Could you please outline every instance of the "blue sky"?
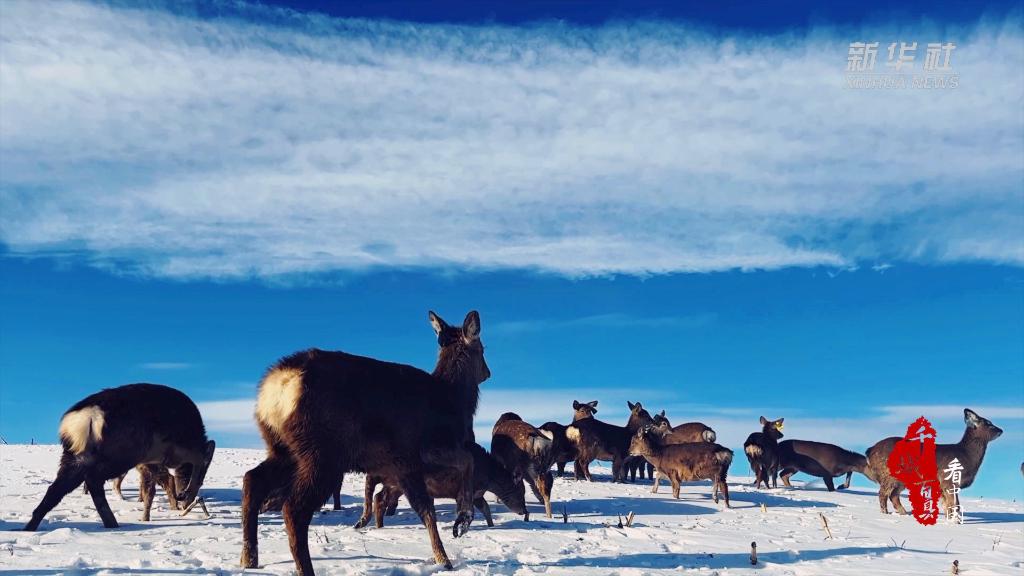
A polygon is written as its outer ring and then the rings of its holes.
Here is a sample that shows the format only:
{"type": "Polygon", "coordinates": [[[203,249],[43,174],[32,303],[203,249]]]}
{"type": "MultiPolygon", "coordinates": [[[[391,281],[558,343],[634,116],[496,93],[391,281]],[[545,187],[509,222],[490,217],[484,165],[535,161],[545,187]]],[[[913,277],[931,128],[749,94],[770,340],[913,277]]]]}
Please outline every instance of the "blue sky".
{"type": "Polygon", "coordinates": [[[10,442],[54,440],[58,417],[72,402],[101,387],[142,380],[175,384],[200,402],[210,430],[224,445],[257,446],[251,411],[256,382],[268,364],[294,350],[317,345],[431,368],[435,349],[425,311],[432,308],[454,323],[471,308],[480,309],[492,378],[485,386],[477,424],[482,437],[500,412],[513,409],[534,422],[569,418],[571,400],[601,400],[601,417],[624,422],[626,400],[639,400],[679,421],[702,419],[735,449],[763,416],[787,418],[787,435],[863,448],[923,415],[933,418],[945,442],[960,438],[963,406],[972,407],[1007,430],[994,445],[972,493],[1024,498],[1018,470],[1024,455],[1024,51],[1020,4],[911,3],[896,11],[850,3],[721,10],[658,3],[540,4],[441,3],[431,11],[406,3],[164,5],[8,2],[0,23],[0,293],[0,433],[10,442]],[[857,41],[957,42],[952,65],[962,79],[956,90],[850,90],[844,84],[848,44],[857,41]]]}

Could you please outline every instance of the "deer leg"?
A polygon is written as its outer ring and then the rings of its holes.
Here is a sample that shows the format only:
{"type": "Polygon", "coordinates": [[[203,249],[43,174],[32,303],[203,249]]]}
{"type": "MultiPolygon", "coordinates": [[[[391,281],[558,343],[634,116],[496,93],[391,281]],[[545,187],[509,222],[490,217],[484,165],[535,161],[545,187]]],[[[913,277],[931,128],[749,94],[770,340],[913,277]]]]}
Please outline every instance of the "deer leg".
{"type": "Polygon", "coordinates": [[[549,481],[550,477],[549,473],[544,473],[535,477],[531,476],[527,476],[531,487],[538,499],[544,504],[546,516],[552,519],[552,514],[550,496],[550,491],[551,487],[549,481]]]}
{"type": "Polygon", "coordinates": [[[341,486],[339,482],[339,487],[334,490],[333,495],[333,510],[342,510],[341,503],[341,496],[340,494],[341,490],[341,486]]]}
{"type": "Polygon", "coordinates": [[[826,475],[823,478],[825,484],[829,492],[835,491],[834,481],[831,476],[826,475]]]}
{"type": "Polygon", "coordinates": [[[723,472],[718,481],[720,486],[721,491],[724,498],[725,504],[727,508],[731,508],[728,489],[727,480],[727,473],[723,472]]]}
{"type": "Polygon", "coordinates": [[[559,477],[563,476],[564,474],[566,462],[557,462],[556,464],[557,470],[559,477]]]}
{"type": "Polygon", "coordinates": [[[141,465],[138,469],[140,474],[140,485],[139,490],[143,500],[143,507],[142,522],[149,522],[151,518],[151,508],[153,500],[155,496],[156,486],[153,469],[148,466],[142,467],[141,465]]]}
{"type": "Polygon", "coordinates": [[[311,520],[330,489],[326,487],[321,490],[325,495],[319,495],[313,485],[302,486],[303,492],[294,492],[285,503],[282,512],[286,529],[289,539],[289,545],[296,567],[297,573],[301,576],[312,576],[314,572],[308,545],[308,533],[311,520]]]}
{"type": "Polygon", "coordinates": [[[663,474],[659,471],[655,471],[653,478],[653,485],[650,493],[657,493],[658,488],[660,479],[663,474]]]}
{"type": "Polygon", "coordinates": [[[792,467],[785,467],[781,472],[781,477],[783,482],[785,486],[791,488],[793,487],[789,480],[791,476],[795,474],[798,471],[792,467]]]}
{"type": "Polygon", "coordinates": [[[850,488],[853,471],[849,471],[846,473],[846,477],[843,484],[837,487],[837,489],[842,490],[850,488]]]}
{"type": "Polygon", "coordinates": [[[486,521],[488,527],[493,527],[494,525],[489,505],[485,499],[482,496],[475,499],[474,502],[475,507],[482,513],[486,521]]]}
{"type": "Polygon", "coordinates": [[[406,474],[400,480],[400,486],[411,506],[418,514],[427,530],[436,563],[441,565],[450,570],[452,565],[442,545],[437,526],[435,509],[432,500],[429,496],[421,473],[417,471],[406,474]]]}
{"type": "Polygon", "coordinates": [[[680,497],[681,480],[674,474],[670,478],[672,489],[672,493],[674,498],[678,500],[680,497]]]}
{"type": "Polygon", "coordinates": [[[118,523],[105,497],[105,491],[103,488],[104,479],[93,471],[86,472],[85,482],[89,487],[91,496],[95,507],[102,521],[105,528],[118,528],[118,523]]]}
{"type": "Polygon", "coordinates": [[[884,481],[879,485],[878,497],[881,514],[888,515],[889,512],[888,507],[888,492],[889,490],[887,485],[884,481]]]}
{"type": "Polygon", "coordinates": [[[75,456],[64,452],[56,478],[47,490],[41,502],[34,510],[31,518],[23,529],[27,531],[35,531],[45,515],[50,511],[61,501],[63,497],[76,488],[83,482],[86,472],[75,456]]]}
{"type": "Polygon", "coordinates": [[[423,461],[427,463],[457,469],[461,483],[455,498],[457,511],[457,516],[452,528],[453,537],[458,538],[467,532],[474,517],[473,501],[474,497],[473,481],[474,469],[473,457],[470,452],[460,447],[456,449],[430,451],[422,454],[423,461]]]}
{"type": "Polygon", "coordinates": [[[375,527],[380,528],[384,528],[384,516],[392,501],[397,502],[399,495],[399,490],[396,488],[389,488],[385,486],[381,491],[377,493],[374,497],[375,527]]]}
{"type": "Polygon", "coordinates": [[[612,468],[613,482],[625,482],[625,472],[623,468],[624,464],[623,460],[621,456],[614,456],[612,462],[612,468]]]}
{"type": "Polygon", "coordinates": [[[908,514],[906,510],[903,506],[900,500],[900,495],[904,486],[897,482],[890,492],[889,498],[893,505],[895,510],[902,515],[908,514]]]}
{"type": "Polygon", "coordinates": [[[381,481],[380,477],[367,474],[365,479],[364,488],[364,509],[362,515],[354,526],[355,529],[360,529],[364,527],[368,524],[374,509],[374,494],[376,487],[381,481]]]}
{"type": "Polygon", "coordinates": [[[245,474],[243,478],[242,499],[242,518],[243,544],[241,556],[241,568],[258,568],[258,516],[264,502],[271,492],[283,489],[290,482],[295,470],[295,464],[290,460],[275,454],[245,474]]]}
{"type": "Polygon", "coordinates": [[[126,500],[126,499],[122,492],[122,483],[127,473],[125,475],[121,475],[113,479],[113,490],[121,500],[126,500]]]}

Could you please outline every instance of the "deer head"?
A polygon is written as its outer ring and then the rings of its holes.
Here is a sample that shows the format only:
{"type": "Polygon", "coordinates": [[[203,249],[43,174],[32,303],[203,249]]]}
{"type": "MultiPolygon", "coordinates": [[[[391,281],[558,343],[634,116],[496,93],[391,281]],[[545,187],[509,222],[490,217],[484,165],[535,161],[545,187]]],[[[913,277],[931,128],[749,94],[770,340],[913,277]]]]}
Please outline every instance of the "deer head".
{"type": "Polygon", "coordinates": [[[996,439],[1003,433],[1002,429],[996,426],[989,420],[980,416],[972,410],[964,408],[964,419],[967,426],[966,435],[979,439],[985,442],[989,442],[996,439]]]}
{"type": "Polygon", "coordinates": [[[479,385],[488,379],[491,374],[484,358],[484,347],[480,338],[481,326],[478,312],[472,311],[468,313],[461,328],[450,326],[434,312],[430,310],[429,318],[436,335],[440,349],[434,375],[446,381],[462,384],[479,385]]]}
{"type": "Polygon", "coordinates": [[[598,401],[597,400],[585,403],[581,403],[574,400],[573,403],[574,414],[573,421],[594,417],[597,412],[598,401]]]}
{"type": "Polygon", "coordinates": [[[644,426],[652,424],[653,420],[650,415],[642,406],[640,402],[634,403],[627,401],[627,405],[630,410],[630,416],[626,426],[631,430],[637,430],[644,426]]]}
{"type": "Polygon", "coordinates": [[[759,418],[763,428],[763,433],[776,440],[784,437],[782,431],[784,426],[783,424],[784,418],[780,418],[776,420],[771,421],[762,416],[759,418]]]}

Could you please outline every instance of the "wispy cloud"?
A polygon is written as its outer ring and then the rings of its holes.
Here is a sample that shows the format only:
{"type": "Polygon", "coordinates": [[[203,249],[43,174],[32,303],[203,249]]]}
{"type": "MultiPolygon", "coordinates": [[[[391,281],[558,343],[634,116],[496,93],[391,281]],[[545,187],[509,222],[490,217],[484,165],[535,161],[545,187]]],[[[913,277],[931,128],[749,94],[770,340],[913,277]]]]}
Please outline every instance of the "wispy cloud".
{"type": "Polygon", "coordinates": [[[166,277],[271,278],[303,273],[376,267],[526,268],[568,275],[635,274],[891,262],[993,262],[1024,265],[1022,193],[1024,120],[1020,113],[1024,39],[1017,21],[951,29],[812,30],[804,35],[714,37],[681,25],[647,23],[580,29],[561,24],[516,28],[345,21],[232,4],[222,18],[199,22],[165,7],[129,9],[72,2],[8,2],[0,26],[0,107],[0,241],[14,254],[72,255],[111,270],[166,277]],[[952,65],[963,74],[957,90],[849,90],[844,85],[845,52],[851,40],[909,38],[958,42],[952,65]]]}
{"type": "Polygon", "coordinates": [[[147,370],[184,370],[192,367],[192,363],[180,362],[174,362],[161,361],[157,362],[146,362],[138,364],[138,367],[147,370]]]}

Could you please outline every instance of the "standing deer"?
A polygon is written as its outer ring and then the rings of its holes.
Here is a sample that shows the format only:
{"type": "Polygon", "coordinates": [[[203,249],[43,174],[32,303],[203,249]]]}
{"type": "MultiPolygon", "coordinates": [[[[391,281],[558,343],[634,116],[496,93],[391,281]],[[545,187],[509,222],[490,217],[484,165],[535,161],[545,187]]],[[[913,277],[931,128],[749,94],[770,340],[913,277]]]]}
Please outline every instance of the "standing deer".
{"type": "MultiPolygon", "coordinates": [[[[955,457],[963,467],[960,485],[961,489],[969,487],[975,479],[985,455],[988,443],[999,437],[1003,431],[989,420],[980,416],[972,410],[964,408],[965,431],[960,441],[954,444],[935,444],[936,471],[941,490],[940,498],[943,509],[948,510],[955,502],[948,499],[946,495],[952,487],[952,482],[941,473],[955,457]]],[[[867,450],[867,468],[864,475],[880,485],[878,496],[880,509],[883,514],[888,514],[888,502],[892,503],[896,512],[903,515],[907,513],[900,500],[900,495],[905,485],[891,475],[887,463],[889,457],[900,437],[890,437],[880,441],[867,450]]]]}
{"type": "MultiPolygon", "coordinates": [[[[574,443],[569,440],[566,435],[567,426],[552,421],[543,424],[538,428],[552,433],[552,452],[559,476],[563,476],[566,463],[571,461],[575,462],[578,457],[578,452],[574,443]]],[[[592,418],[597,411],[598,400],[583,403],[573,400],[574,413],[573,422],[583,419],[592,418]]],[[[574,476],[578,481],[583,475],[578,465],[574,465],[574,476]]]]}
{"type": "Polygon", "coordinates": [[[713,497],[715,504],[719,502],[719,490],[723,494],[726,506],[730,508],[727,480],[727,474],[733,458],[733,451],[714,443],[704,442],[664,445],[660,441],[660,434],[650,426],[644,426],[632,436],[629,450],[630,454],[643,457],[657,468],[659,474],[667,477],[671,483],[674,498],[680,498],[681,481],[711,480],[713,484],[713,497]]]}
{"type": "Polygon", "coordinates": [[[763,480],[765,488],[769,488],[769,476],[772,481],[772,488],[777,488],[777,479],[779,467],[778,454],[778,440],[784,436],[782,432],[784,417],[771,422],[761,415],[762,432],[757,432],[750,434],[744,444],[744,450],[751,468],[755,474],[754,487],[759,488],[763,480]]]}
{"type": "Polygon", "coordinates": [[[579,453],[577,464],[588,481],[592,480],[589,470],[589,465],[594,459],[612,461],[613,482],[623,482],[625,478],[624,462],[629,458],[629,446],[631,438],[638,429],[652,423],[652,418],[640,403],[626,402],[631,412],[626,427],[609,424],[594,418],[580,419],[566,429],[567,438],[576,445],[579,453]]]}
{"type": "MultiPolygon", "coordinates": [[[[120,476],[135,466],[143,465],[176,469],[190,465],[189,480],[184,490],[175,494],[176,500],[187,506],[195,499],[203,482],[215,449],[215,443],[207,438],[201,416],[194,403],[183,393],[167,386],[141,383],[106,389],[91,395],[75,404],[63,416],[58,430],[63,449],[58,474],[24,528],[27,532],[36,530],[45,515],[59,503],[63,497],[84,481],[105,528],[116,528],[118,523],[106,499],[103,485],[106,480],[120,476]]],[[[149,521],[154,489],[152,481],[143,492],[144,504],[143,521],[149,521]]]]}
{"type": "Polygon", "coordinates": [[[472,419],[476,410],[480,384],[491,376],[484,357],[479,314],[470,311],[461,327],[450,326],[433,312],[428,313],[441,350],[432,375],[413,367],[345,353],[313,349],[288,356],[271,367],[260,383],[255,416],[267,447],[267,459],[244,475],[242,506],[243,547],[241,557],[242,568],[258,567],[257,518],[266,497],[284,493],[283,515],[293,558],[300,576],[314,575],[308,544],[308,528],[313,515],[347,471],[361,471],[395,480],[426,527],[436,562],[450,569],[451,563],[443,548],[437,528],[435,507],[423,479],[426,466],[455,467],[462,479],[453,534],[457,537],[466,532],[473,517],[473,459],[466,446],[473,441],[472,419]]]}
{"type": "Polygon", "coordinates": [[[493,456],[507,469],[511,472],[517,482],[525,481],[530,487],[537,499],[543,503],[547,517],[552,518],[551,503],[551,493],[553,478],[550,469],[553,462],[552,445],[552,433],[535,427],[523,421],[517,414],[509,412],[500,416],[493,427],[491,447],[493,456]]]}
{"type": "MultiPolygon", "coordinates": [[[[686,423],[673,427],[667,418],[664,409],[653,417],[652,427],[660,433],[660,442],[664,445],[698,442],[716,442],[716,432],[703,423],[697,422],[686,423]]],[[[641,464],[646,463],[648,475],[653,481],[653,487],[652,492],[656,492],[658,487],[659,479],[652,464],[641,459],[641,464]]]]}
{"type": "Polygon", "coordinates": [[[798,471],[822,478],[829,492],[837,490],[832,478],[846,474],[845,482],[837,488],[841,490],[849,488],[853,472],[864,473],[867,461],[864,456],[832,444],[801,440],[787,440],[778,444],[778,454],[780,474],[785,486],[792,487],[789,478],[798,471]]]}

